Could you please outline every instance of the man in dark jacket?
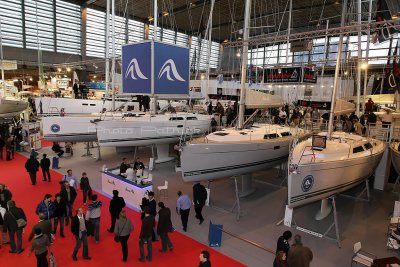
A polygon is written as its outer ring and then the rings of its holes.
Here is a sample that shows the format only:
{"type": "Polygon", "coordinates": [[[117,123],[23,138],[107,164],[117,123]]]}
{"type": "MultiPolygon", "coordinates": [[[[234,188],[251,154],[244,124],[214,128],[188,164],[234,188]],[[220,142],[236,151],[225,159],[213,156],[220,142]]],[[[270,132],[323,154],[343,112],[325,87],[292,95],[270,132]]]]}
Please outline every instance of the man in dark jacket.
{"type": "Polygon", "coordinates": [[[50,170],[50,164],[51,164],[49,159],[47,158],[47,154],[43,154],[43,157],[40,162],[40,166],[42,170],[43,177],[43,181],[47,181],[51,182],[51,178],[49,168],[50,170]],[[46,176],[47,174],[47,178],[46,176]]]}
{"type": "Polygon", "coordinates": [[[125,202],[123,198],[118,196],[119,194],[118,190],[113,190],[113,197],[111,201],[110,202],[109,210],[111,217],[111,227],[107,231],[111,233],[114,233],[115,223],[117,219],[118,217],[119,219],[119,214],[121,211],[125,206],[125,202]]]}
{"type": "Polygon", "coordinates": [[[195,217],[200,220],[199,224],[202,224],[204,220],[203,216],[202,215],[202,210],[204,206],[207,199],[207,191],[205,187],[199,183],[196,183],[193,187],[193,198],[196,216],[195,214],[195,217]]]}
{"type": "Polygon", "coordinates": [[[88,260],[92,259],[88,255],[88,244],[87,233],[88,225],[86,220],[85,219],[84,212],[82,208],[79,208],[76,213],[76,216],[73,217],[71,223],[71,231],[73,235],[74,235],[76,240],[76,244],[73,252],[72,257],[74,261],[77,261],[77,256],[78,250],[80,249],[82,242],[83,244],[83,248],[82,255],[83,259],[88,260]]]}
{"type": "Polygon", "coordinates": [[[285,231],[282,236],[279,237],[277,241],[277,243],[276,252],[283,251],[288,255],[288,252],[290,248],[290,246],[289,242],[292,237],[292,232],[290,231],[285,231]]]}
{"type": "Polygon", "coordinates": [[[28,241],[30,241],[34,238],[36,229],[39,228],[40,228],[42,233],[46,235],[49,239],[51,241],[52,224],[50,220],[46,218],[45,214],[41,213],[39,213],[39,222],[35,225],[33,227],[30,235],[29,236],[28,241]]]}
{"type": "Polygon", "coordinates": [[[162,248],[159,252],[166,252],[168,247],[171,252],[173,250],[173,246],[168,235],[168,232],[170,232],[172,228],[171,216],[171,212],[169,208],[165,207],[164,203],[159,201],[158,205],[160,209],[158,213],[159,213],[158,225],[157,226],[157,231],[160,236],[162,244],[162,248]]]}
{"type": "Polygon", "coordinates": [[[73,86],[74,98],[77,99],[79,98],[79,91],[78,80],[75,79],[74,85],[73,86]]]}
{"type": "Polygon", "coordinates": [[[67,211],[66,224],[67,226],[69,223],[69,217],[73,216],[72,215],[72,210],[73,204],[75,200],[77,195],[76,191],[74,187],[70,186],[69,182],[65,181],[63,185],[64,185],[60,193],[62,202],[65,203],[67,211]]]}
{"type": "Polygon", "coordinates": [[[40,165],[38,161],[35,157],[34,155],[31,155],[29,159],[27,160],[25,164],[25,168],[29,174],[33,186],[34,185],[36,184],[36,173],[37,173],[39,169],[39,165],[40,165]]]}
{"type": "Polygon", "coordinates": [[[53,202],[54,206],[54,215],[53,213],[54,221],[54,227],[53,234],[56,234],[58,225],[59,222],[60,224],[60,235],[63,239],[65,237],[64,234],[64,220],[67,214],[67,210],[66,205],[62,200],[60,194],[56,194],[55,197],[55,201],[53,202]]]}
{"type": "Polygon", "coordinates": [[[139,236],[139,240],[140,256],[139,261],[144,262],[145,260],[144,244],[147,242],[147,255],[146,259],[151,262],[152,260],[152,239],[153,229],[155,225],[155,220],[153,216],[150,213],[149,207],[145,207],[145,216],[143,220],[142,221],[141,231],[139,236]]]}
{"type": "Polygon", "coordinates": [[[38,216],[41,212],[42,213],[45,215],[45,220],[50,220],[53,216],[54,210],[54,206],[52,202],[51,201],[52,195],[50,194],[46,194],[43,200],[38,205],[36,209],[36,213],[38,216]]]}
{"type": "Polygon", "coordinates": [[[21,253],[25,250],[22,247],[22,237],[23,227],[18,227],[17,220],[18,219],[23,219],[27,221],[24,211],[20,208],[16,207],[15,202],[11,200],[7,202],[8,210],[5,214],[4,217],[3,228],[3,232],[7,232],[8,230],[11,249],[8,253],[21,253]],[[15,242],[15,234],[17,237],[17,245],[15,242]]]}
{"type": "Polygon", "coordinates": [[[7,209],[7,202],[12,199],[12,194],[10,190],[6,188],[7,187],[3,184],[0,184],[0,206],[6,209],[7,209]]]}
{"type": "Polygon", "coordinates": [[[2,161],[3,157],[3,149],[5,145],[5,141],[3,139],[1,135],[0,136],[0,158],[2,161]]]}
{"type": "MultiPolygon", "coordinates": [[[[156,201],[154,197],[154,192],[150,191],[148,194],[149,200],[148,199],[148,204],[150,215],[151,215],[155,218],[157,214],[157,205],[156,201]]],[[[154,225],[153,234],[152,240],[154,241],[158,241],[157,229],[156,229],[154,225]]]]}
{"type": "Polygon", "coordinates": [[[289,250],[287,261],[288,265],[294,267],[309,267],[311,262],[313,258],[313,254],[311,250],[309,248],[302,245],[301,236],[299,235],[295,235],[294,239],[294,243],[292,247],[289,250]]]}

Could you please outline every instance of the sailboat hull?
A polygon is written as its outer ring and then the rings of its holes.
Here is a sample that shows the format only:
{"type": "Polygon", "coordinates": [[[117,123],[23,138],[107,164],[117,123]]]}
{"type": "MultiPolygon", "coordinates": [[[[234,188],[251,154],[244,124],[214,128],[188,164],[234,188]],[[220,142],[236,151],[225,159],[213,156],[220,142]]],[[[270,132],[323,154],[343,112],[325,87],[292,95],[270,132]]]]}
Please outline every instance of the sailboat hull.
{"type": "Polygon", "coordinates": [[[385,149],[385,145],[382,141],[374,140],[377,145],[373,148],[373,152],[366,150],[360,154],[365,154],[360,156],[354,157],[349,150],[336,160],[330,160],[329,155],[322,155],[323,159],[313,163],[314,155],[310,154],[303,156],[303,163],[298,165],[294,171],[293,166],[289,165],[288,186],[288,207],[293,208],[314,202],[323,199],[327,198],[335,194],[340,193],[356,186],[372,176],[381,159],[385,149]],[[305,158],[307,158],[308,163],[304,163],[305,158]]]}
{"type": "Polygon", "coordinates": [[[80,117],[43,117],[41,121],[41,126],[43,134],[43,138],[48,141],[65,142],[88,142],[97,141],[96,126],[95,124],[91,123],[91,121],[99,117],[97,116],[84,116],[80,117]]]}
{"type": "Polygon", "coordinates": [[[294,139],[289,137],[278,140],[266,140],[258,142],[253,142],[217,144],[213,143],[193,144],[187,144],[182,148],[181,155],[181,159],[182,177],[185,182],[191,182],[205,180],[210,180],[259,171],[275,166],[287,160],[289,149],[289,144],[294,139]]]}
{"type": "Polygon", "coordinates": [[[211,117],[207,115],[192,115],[193,119],[195,117],[198,119],[188,120],[176,120],[171,118],[178,117],[180,115],[159,115],[154,117],[150,117],[116,120],[102,121],[97,123],[97,135],[99,143],[102,146],[118,147],[141,146],[173,143],[178,141],[185,133],[187,137],[200,135],[208,131],[211,117]]]}
{"type": "Polygon", "coordinates": [[[0,117],[3,118],[11,117],[19,115],[22,112],[28,107],[28,103],[26,101],[18,100],[14,100],[2,98],[0,98],[0,117]]]}
{"type": "Polygon", "coordinates": [[[397,143],[393,143],[390,145],[391,159],[392,163],[398,175],[400,175],[400,151],[397,150],[396,148],[397,148],[399,144],[397,143]]]}

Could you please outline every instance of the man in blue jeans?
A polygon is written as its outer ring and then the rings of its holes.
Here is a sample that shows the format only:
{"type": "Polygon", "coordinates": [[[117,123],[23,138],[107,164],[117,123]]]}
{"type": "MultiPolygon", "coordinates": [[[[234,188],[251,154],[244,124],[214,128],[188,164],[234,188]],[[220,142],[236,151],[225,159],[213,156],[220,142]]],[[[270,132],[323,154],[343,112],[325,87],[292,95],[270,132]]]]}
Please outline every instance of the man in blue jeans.
{"type": "Polygon", "coordinates": [[[94,235],[97,244],[98,242],[99,244],[100,226],[100,220],[102,203],[101,201],[97,201],[98,196],[94,193],[91,197],[91,202],[88,207],[88,210],[86,216],[86,220],[89,220],[92,224],[94,235]]]}
{"type": "Polygon", "coordinates": [[[149,207],[145,207],[144,210],[145,216],[142,221],[141,231],[140,233],[139,240],[140,256],[139,261],[143,262],[145,261],[144,244],[147,243],[147,247],[148,253],[146,259],[151,262],[152,260],[152,240],[153,228],[155,225],[155,220],[153,216],[150,213],[149,207]]]}

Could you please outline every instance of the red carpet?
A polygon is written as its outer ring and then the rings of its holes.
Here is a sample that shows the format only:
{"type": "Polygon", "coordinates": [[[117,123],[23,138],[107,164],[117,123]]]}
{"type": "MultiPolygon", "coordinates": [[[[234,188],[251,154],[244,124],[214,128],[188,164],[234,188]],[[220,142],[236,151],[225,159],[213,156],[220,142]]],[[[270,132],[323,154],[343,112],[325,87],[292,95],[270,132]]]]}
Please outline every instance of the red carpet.
{"type": "MultiPolygon", "coordinates": [[[[213,267],[226,267],[245,266],[233,260],[177,232],[170,235],[174,248],[174,252],[160,253],[161,241],[153,243],[153,261],[144,263],[139,262],[138,233],[139,233],[141,224],[139,214],[131,210],[128,210],[128,216],[134,223],[134,231],[128,242],[129,250],[128,263],[121,262],[122,256],[120,244],[114,242],[113,235],[107,232],[106,230],[110,223],[108,209],[109,203],[109,199],[99,194],[99,198],[103,203],[101,226],[100,243],[96,244],[93,237],[89,237],[89,255],[93,258],[90,261],[82,260],[82,247],[78,254],[78,262],[73,262],[71,256],[75,244],[73,236],[68,225],[65,230],[66,238],[62,239],[57,232],[55,242],[52,247],[54,253],[57,261],[57,266],[92,266],[96,267],[101,266],[168,266],[174,266],[193,267],[198,266],[200,250],[208,249],[211,253],[211,261],[213,267]]],[[[30,243],[27,240],[32,227],[38,221],[35,211],[37,205],[43,198],[46,193],[50,193],[54,196],[59,190],[59,186],[58,182],[61,178],[61,174],[52,171],[52,183],[42,182],[42,178],[41,171],[38,172],[37,185],[32,187],[28,173],[24,170],[24,165],[26,158],[17,153],[15,161],[0,161],[0,183],[4,183],[9,187],[13,194],[13,198],[16,202],[17,206],[23,208],[27,216],[28,224],[23,235],[23,247],[26,250],[21,254],[8,254],[9,246],[4,244],[0,250],[1,265],[9,267],[30,266],[36,266],[36,259],[34,255],[27,257],[27,252],[30,247],[30,243]]],[[[82,204],[82,193],[78,191],[78,197],[75,203],[76,206],[82,204]]]]}

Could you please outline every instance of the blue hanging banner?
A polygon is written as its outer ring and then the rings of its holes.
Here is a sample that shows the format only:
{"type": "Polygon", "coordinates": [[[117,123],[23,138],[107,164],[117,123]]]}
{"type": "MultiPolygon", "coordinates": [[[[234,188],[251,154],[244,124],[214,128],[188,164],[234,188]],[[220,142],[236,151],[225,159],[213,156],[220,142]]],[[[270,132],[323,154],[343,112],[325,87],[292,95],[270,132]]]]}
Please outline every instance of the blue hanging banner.
{"type": "Polygon", "coordinates": [[[152,66],[151,61],[151,56],[152,50],[151,41],[147,41],[145,42],[135,43],[122,46],[122,92],[130,94],[152,94],[151,85],[151,70],[152,66]]]}
{"type": "Polygon", "coordinates": [[[154,42],[154,94],[189,94],[189,49],[187,48],[159,42],[154,42]]]}
{"type": "Polygon", "coordinates": [[[148,41],[146,42],[136,43],[123,46],[122,53],[123,93],[148,94],[189,94],[189,49],[187,48],[159,42],[148,41]]]}

